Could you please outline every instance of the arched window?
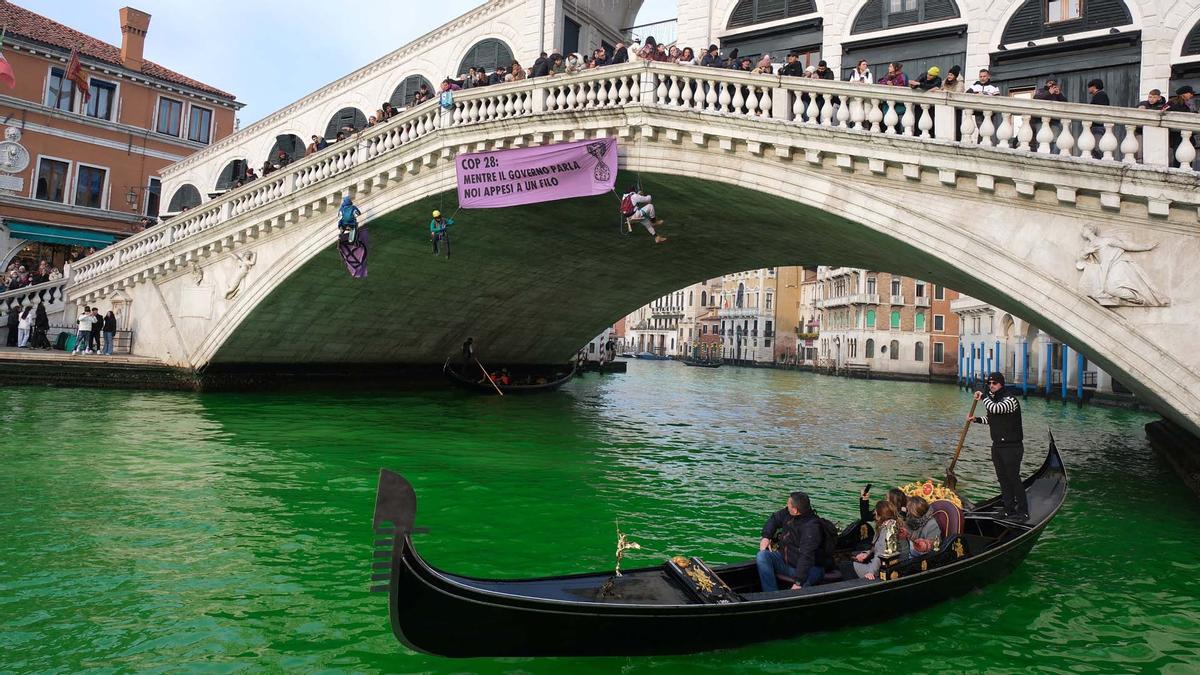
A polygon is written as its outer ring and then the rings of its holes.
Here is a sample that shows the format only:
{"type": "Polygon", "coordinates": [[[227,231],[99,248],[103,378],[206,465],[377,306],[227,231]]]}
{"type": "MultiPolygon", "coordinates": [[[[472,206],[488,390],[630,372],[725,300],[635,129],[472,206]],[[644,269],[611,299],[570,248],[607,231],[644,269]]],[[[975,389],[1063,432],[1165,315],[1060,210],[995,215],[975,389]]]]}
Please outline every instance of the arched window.
{"type": "Polygon", "coordinates": [[[956,18],[960,16],[959,9],[953,0],[870,0],[859,12],[852,25],[851,34],[861,33],[956,18]]]}
{"type": "Polygon", "coordinates": [[[874,358],[875,343],[873,339],[867,339],[865,346],[865,358],[874,358]]]}
{"type": "Polygon", "coordinates": [[[814,0],[741,0],[732,11],[726,29],[732,29],[809,14],[816,11],[814,0]]]}
{"type": "Polygon", "coordinates": [[[871,309],[866,311],[865,329],[870,330],[875,329],[876,325],[876,314],[875,310],[871,309]]]}
{"type": "Polygon", "coordinates": [[[742,308],[744,303],[744,284],[739,283],[736,299],[736,304],[734,305],[738,308],[742,308]]]}
{"type": "Polygon", "coordinates": [[[706,291],[702,289],[701,298],[701,306],[708,306],[708,296],[706,291]]]}
{"type": "Polygon", "coordinates": [[[392,92],[389,102],[393,108],[405,108],[410,106],[413,98],[422,85],[426,86],[432,97],[433,91],[433,87],[431,83],[421,75],[413,75],[404,79],[392,92]]]}
{"type": "Polygon", "coordinates": [[[458,75],[466,74],[471,67],[482,68],[489,73],[494,72],[497,67],[501,66],[507,69],[511,67],[514,60],[511,49],[502,41],[497,39],[485,39],[475,45],[467,52],[459,66],[458,75]]]}
{"type": "Polygon", "coordinates": [[[244,178],[246,169],[246,161],[242,159],[235,159],[228,163],[222,171],[216,183],[215,189],[219,191],[231,189],[234,183],[244,178]]]}
{"type": "MultiPolygon", "coordinates": [[[[283,134],[276,137],[276,141],[268,154],[268,158],[274,163],[279,151],[283,150],[292,162],[305,156],[306,145],[303,139],[293,134],[283,134]]],[[[337,136],[335,131],[334,136],[330,136],[330,138],[337,136]]]]}
{"type": "Polygon", "coordinates": [[[169,213],[176,213],[200,205],[201,201],[201,196],[197,188],[189,184],[185,184],[176,190],[169,204],[169,213]]]}
{"type": "Polygon", "coordinates": [[[924,360],[924,342],[917,342],[915,345],[915,353],[914,357],[916,361],[920,362],[924,360]]]}
{"type": "Polygon", "coordinates": [[[1191,56],[1200,55],[1200,21],[1192,28],[1185,39],[1180,56],[1191,56]]]}
{"type": "Polygon", "coordinates": [[[900,330],[900,325],[901,315],[899,311],[892,311],[890,317],[890,328],[893,330],[900,330]]]}
{"type": "Polygon", "coordinates": [[[923,331],[925,328],[925,314],[922,312],[917,312],[915,315],[915,331],[923,331]]]}
{"type": "Polygon", "coordinates": [[[1127,25],[1132,23],[1131,13],[1122,0],[1087,0],[1081,3],[1064,0],[1028,0],[1013,14],[1006,26],[1001,40],[1002,44],[1021,43],[1046,38],[1127,25]]]}
{"type": "Polygon", "coordinates": [[[693,291],[689,290],[688,293],[688,305],[689,307],[693,306],[694,302],[693,291]]]}
{"type": "Polygon", "coordinates": [[[348,107],[340,110],[331,118],[325,131],[325,138],[330,139],[335,138],[338,132],[348,128],[358,131],[366,127],[367,121],[366,115],[361,111],[352,107],[348,107]]]}
{"type": "Polygon", "coordinates": [[[892,360],[898,360],[900,351],[899,342],[896,340],[891,340],[889,352],[890,350],[889,358],[892,360]]]}

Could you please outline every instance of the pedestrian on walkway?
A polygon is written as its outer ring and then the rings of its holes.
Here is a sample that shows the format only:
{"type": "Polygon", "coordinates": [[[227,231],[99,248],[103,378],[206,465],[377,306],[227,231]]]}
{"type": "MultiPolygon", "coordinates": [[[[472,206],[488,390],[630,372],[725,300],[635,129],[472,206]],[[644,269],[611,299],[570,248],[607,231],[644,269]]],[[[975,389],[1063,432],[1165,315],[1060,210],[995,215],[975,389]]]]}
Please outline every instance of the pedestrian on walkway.
{"type": "Polygon", "coordinates": [[[33,321],[32,313],[33,307],[25,307],[21,313],[18,322],[18,348],[22,349],[27,348],[31,333],[33,321]]]}
{"type": "Polygon", "coordinates": [[[48,339],[48,331],[50,326],[44,302],[39,302],[35,315],[32,348],[37,349],[51,349],[52,347],[48,339]]]}
{"type": "Polygon", "coordinates": [[[91,335],[92,327],[94,321],[90,307],[85,306],[83,311],[79,316],[77,326],[76,342],[72,354],[90,354],[93,352],[89,348],[89,343],[91,335]]]}
{"type": "Polygon", "coordinates": [[[113,356],[113,345],[117,326],[114,312],[109,310],[103,319],[102,326],[102,330],[104,342],[104,355],[113,356]]]}
{"type": "Polygon", "coordinates": [[[976,391],[973,398],[983,401],[987,413],[985,417],[967,417],[968,421],[988,425],[992,440],[992,459],[1001,490],[1001,499],[1005,517],[1018,522],[1028,521],[1029,515],[1028,499],[1020,477],[1020,469],[1024,451],[1023,442],[1023,431],[1020,404],[1014,393],[1006,389],[1003,374],[993,371],[986,380],[987,393],[976,391]]]}
{"type": "Polygon", "coordinates": [[[103,324],[103,318],[99,313],[98,307],[92,307],[92,328],[89,343],[89,348],[93,353],[98,354],[101,352],[101,335],[103,324]]]}
{"type": "Polygon", "coordinates": [[[7,322],[7,328],[6,347],[17,347],[18,341],[19,307],[13,306],[8,307],[7,322]]]}

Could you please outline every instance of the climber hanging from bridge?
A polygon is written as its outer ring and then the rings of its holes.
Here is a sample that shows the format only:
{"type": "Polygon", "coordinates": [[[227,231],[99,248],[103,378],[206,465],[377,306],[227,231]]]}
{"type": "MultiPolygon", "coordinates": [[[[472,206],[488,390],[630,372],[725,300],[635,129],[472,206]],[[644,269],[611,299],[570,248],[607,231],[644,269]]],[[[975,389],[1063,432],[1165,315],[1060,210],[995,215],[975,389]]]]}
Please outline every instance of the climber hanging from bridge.
{"type": "Polygon", "coordinates": [[[349,272],[353,278],[363,278],[367,276],[367,259],[369,240],[368,231],[365,226],[360,228],[358,220],[361,210],[354,205],[350,197],[346,195],[343,199],[339,212],[337,225],[339,230],[338,245],[338,250],[349,272]]]}
{"type": "Polygon", "coordinates": [[[429,226],[433,250],[433,255],[439,255],[439,242],[443,242],[447,259],[450,254],[449,240],[448,236],[447,227],[454,224],[454,219],[443,217],[439,209],[432,212],[432,219],[429,226]]]}
{"type": "Polygon", "coordinates": [[[657,233],[655,229],[655,225],[662,225],[666,220],[656,217],[655,207],[652,201],[652,196],[646,194],[640,186],[631,186],[630,191],[622,195],[620,206],[621,214],[625,219],[626,231],[632,231],[633,223],[638,222],[654,237],[655,244],[666,241],[666,237],[657,233]]]}
{"type": "Polygon", "coordinates": [[[338,214],[339,241],[342,242],[352,244],[357,240],[359,222],[358,224],[357,216],[361,215],[361,211],[358,207],[354,205],[350,196],[345,196],[342,201],[338,214]]]}

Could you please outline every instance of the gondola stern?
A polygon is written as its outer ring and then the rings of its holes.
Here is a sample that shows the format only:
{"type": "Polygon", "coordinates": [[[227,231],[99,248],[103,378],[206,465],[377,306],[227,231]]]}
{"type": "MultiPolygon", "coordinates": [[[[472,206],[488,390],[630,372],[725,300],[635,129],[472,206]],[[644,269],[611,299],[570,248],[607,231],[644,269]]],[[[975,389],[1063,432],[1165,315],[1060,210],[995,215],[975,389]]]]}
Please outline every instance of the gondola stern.
{"type": "Polygon", "coordinates": [[[416,507],[416,497],[414,488],[402,475],[381,467],[379,475],[373,524],[375,536],[372,559],[371,592],[391,592],[395,585],[394,571],[401,562],[403,547],[407,541],[408,534],[414,530],[416,507]]]}

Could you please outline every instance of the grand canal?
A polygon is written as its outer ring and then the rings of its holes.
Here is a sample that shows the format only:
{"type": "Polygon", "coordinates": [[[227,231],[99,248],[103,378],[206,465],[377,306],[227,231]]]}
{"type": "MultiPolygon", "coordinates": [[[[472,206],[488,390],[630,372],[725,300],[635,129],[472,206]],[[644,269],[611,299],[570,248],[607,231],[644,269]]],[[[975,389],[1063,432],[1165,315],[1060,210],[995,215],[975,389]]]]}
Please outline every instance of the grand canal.
{"type": "MultiPolygon", "coordinates": [[[[850,380],[769,370],[691,369],[675,363],[631,363],[627,376],[587,377],[548,397],[484,398],[446,391],[389,395],[211,395],[28,388],[0,389],[5,444],[0,485],[0,672],[126,671],[586,672],[985,671],[1191,671],[1200,665],[1200,524],[1198,503],[1147,446],[1142,429],[1148,414],[1028,400],[1026,473],[1044,457],[1046,427],[1053,428],[1071,475],[1067,505],[1018,572],[984,590],[893,622],[687,657],[452,661],[406,651],[389,634],[384,596],[368,594],[375,478],[381,465],[401,471],[415,483],[420,500],[416,544],[432,564],[469,575],[520,576],[589,571],[611,566],[615,522],[643,547],[626,564],[653,564],[679,552],[722,564],[752,555],[763,520],[794,488],[808,490],[819,513],[843,523],[854,516],[856,491],[867,481],[881,487],[942,473],[969,399],[953,386],[850,380]]],[[[976,497],[996,491],[983,428],[973,429],[959,470],[965,492],[976,497]]]]}

